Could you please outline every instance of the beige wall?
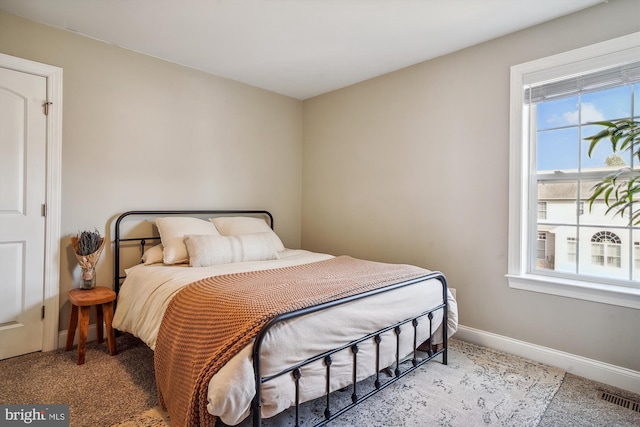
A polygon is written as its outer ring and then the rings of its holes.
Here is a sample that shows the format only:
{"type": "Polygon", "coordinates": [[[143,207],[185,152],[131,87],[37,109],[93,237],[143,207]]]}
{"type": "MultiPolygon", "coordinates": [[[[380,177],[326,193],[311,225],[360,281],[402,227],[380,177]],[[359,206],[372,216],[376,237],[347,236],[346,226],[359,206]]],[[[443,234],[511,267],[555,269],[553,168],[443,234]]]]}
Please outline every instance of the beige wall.
{"type": "MultiPolygon", "coordinates": [[[[203,209],[258,208],[271,210],[276,220],[276,230],[288,247],[299,247],[300,241],[302,102],[242,84],[213,76],[29,21],[0,12],[0,52],[63,68],[63,111],[60,304],[63,308],[59,329],[67,329],[67,291],[77,286],[80,272],[68,239],[80,230],[96,228],[110,239],[113,235],[113,220],[120,212],[139,209],[203,209]]],[[[109,244],[98,265],[98,284],[112,286],[112,252],[109,244]]]]}
{"type": "Polygon", "coordinates": [[[582,12],[337,91],[304,101],[302,246],[307,249],[386,261],[411,263],[445,272],[459,299],[460,321],[463,325],[640,371],[640,311],[631,309],[511,289],[506,282],[507,258],[509,130],[509,75],[511,66],[640,30],[637,0],[615,0],[582,12]]]}
{"type": "MultiPolygon", "coordinates": [[[[344,254],[385,261],[412,263],[444,272],[458,292],[461,324],[640,371],[639,311],[510,289],[504,277],[507,266],[509,66],[640,30],[640,25],[629,9],[637,6],[636,0],[613,0],[606,4],[546,24],[303,102],[189,69],[41,25],[0,12],[0,52],[64,68],[64,117],[62,162],[61,317],[60,330],[66,329],[66,291],[74,287],[80,273],[69,246],[69,237],[81,229],[96,227],[110,238],[115,215],[130,209],[231,208],[267,208],[276,215],[276,230],[287,246],[344,254]]],[[[111,285],[112,257],[110,246],[103,256],[98,271],[100,284],[111,285]]]]}

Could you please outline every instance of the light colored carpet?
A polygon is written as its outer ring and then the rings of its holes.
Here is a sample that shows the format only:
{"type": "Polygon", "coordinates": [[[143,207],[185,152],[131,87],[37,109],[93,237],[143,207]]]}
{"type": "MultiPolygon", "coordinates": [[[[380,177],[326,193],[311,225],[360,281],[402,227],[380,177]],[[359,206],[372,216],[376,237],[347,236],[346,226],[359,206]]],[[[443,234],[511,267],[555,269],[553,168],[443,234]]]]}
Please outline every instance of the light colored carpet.
{"type": "MultiPolygon", "coordinates": [[[[334,426],[396,426],[419,427],[426,425],[449,426],[499,425],[504,426],[640,426],[640,413],[598,400],[597,391],[603,389],[640,402],[640,396],[609,387],[516,357],[452,339],[448,366],[433,362],[409,375],[330,424],[334,426]]],[[[85,365],[76,366],[76,351],[59,351],[32,354],[0,361],[0,403],[62,403],[70,405],[70,426],[166,427],[171,424],[166,414],[158,408],[153,371],[153,353],[137,339],[125,334],[117,339],[119,354],[113,357],[108,355],[106,344],[91,343],[88,347],[85,365]]],[[[320,406],[310,401],[305,410],[308,414],[320,406]]],[[[342,392],[342,399],[349,399],[349,393],[342,392]]]]}
{"type": "Polygon", "coordinates": [[[74,427],[109,426],[140,413],[158,404],[155,388],[155,381],[153,367],[153,352],[138,340],[126,334],[117,339],[118,354],[110,357],[106,344],[88,343],[85,365],[77,365],[77,352],[75,348],[67,353],[61,350],[43,353],[39,352],[0,361],[0,403],[9,404],[69,404],[70,425],[74,427]]]}
{"type": "MultiPolygon", "coordinates": [[[[573,427],[577,425],[581,427],[600,427],[605,426],[628,427],[640,427],[640,396],[634,393],[567,373],[561,387],[545,412],[545,415],[537,427],[573,427]],[[620,398],[629,400],[629,408],[621,407],[612,402],[599,397],[599,392],[605,392],[620,398]],[[636,410],[631,409],[634,401],[636,405],[636,410]]],[[[621,403],[618,399],[613,399],[621,403]]]]}

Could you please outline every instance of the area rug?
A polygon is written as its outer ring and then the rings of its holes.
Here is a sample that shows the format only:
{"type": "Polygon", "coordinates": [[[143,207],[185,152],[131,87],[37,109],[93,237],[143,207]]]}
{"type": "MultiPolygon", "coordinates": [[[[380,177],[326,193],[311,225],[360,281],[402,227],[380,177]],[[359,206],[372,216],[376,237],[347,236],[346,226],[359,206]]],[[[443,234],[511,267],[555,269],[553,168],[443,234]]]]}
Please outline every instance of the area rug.
{"type": "MultiPolygon", "coordinates": [[[[432,361],[365,401],[356,409],[346,413],[329,424],[333,426],[348,427],[355,426],[465,426],[489,425],[500,426],[537,426],[550,402],[562,383],[564,371],[504,353],[457,340],[450,340],[449,363],[444,365],[437,361],[432,361]]],[[[170,426],[170,421],[164,411],[156,408],[118,425],[118,427],[149,426],[170,426]]],[[[310,425],[321,420],[324,409],[324,398],[301,405],[301,425],[310,425]]],[[[263,425],[271,427],[293,425],[294,413],[291,409],[275,417],[264,421],[263,425]]],[[[350,390],[334,392],[336,399],[343,402],[350,401],[350,390]]],[[[239,425],[243,427],[252,425],[248,419],[239,425]]]]}

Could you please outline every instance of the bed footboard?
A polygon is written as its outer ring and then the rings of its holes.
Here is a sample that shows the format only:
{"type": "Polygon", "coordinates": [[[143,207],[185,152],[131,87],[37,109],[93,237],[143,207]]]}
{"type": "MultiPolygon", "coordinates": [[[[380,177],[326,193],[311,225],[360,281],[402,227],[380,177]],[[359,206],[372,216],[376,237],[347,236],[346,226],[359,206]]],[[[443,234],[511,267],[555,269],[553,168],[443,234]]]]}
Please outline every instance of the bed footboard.
{"type": "Polygon", "coordinates": [[[425,276],[391,285],[386,287],[281,315],[271,320],[258,334],[254,343],[253,356],[256,393],[252,402],[251,409],[254,427],[262,427],[261,400],[261,385],[285,375],[289,375],[295,386],[295,426],[299,426],[299,405],[300,383],[303,367],[321,360],[326,368],[325,379],[326,384],[324,418],[314,426],[323,426],[416,369],[441,354],[443,364],[447,365],[447,346],[448,295],[446,277],[440,272],[435,272],[425,276]],[[270,329],[281,322],[357,300],[419,283],[431,279],[439,280],[442,290],[442,304],[426,308],[424,312],[376,331],[336,348],[317,355],[270,376],[262,376],[260,356],[262,343],[270,329]],[[331,377],[332,355],[345,350],[351,351],[352,357],[352,365],[353,375],[351,385],[351,404],[338,408],[332,408],[331,399],[331,377]],[[360,344],[372,341],[376,350],[375,367],[375,379],[372,387],[360,391],[356,375],[358,367],[358,353],[360,344]],[[380,345],[382,335],[390,332],[395,336],[395,368],[389,370],[387,366],[380,366],[380,345]],[[438,310],[442,310],[442,346],[434,346],[431,342],[437,326],[433,324],[433,316],[438,310]],[[413,351],[407,360],[400,353],[400,334],[406,335],[409,329],[412,334],[413,351]],[[429,339],[426,343],[418,342],[417,327],[423,322],[429,322],[429,339]],[[390,371],[388,377],[381,375],[381,371],[390,371]],[[425,353],[417,348],[427,348],[425,353]]]}

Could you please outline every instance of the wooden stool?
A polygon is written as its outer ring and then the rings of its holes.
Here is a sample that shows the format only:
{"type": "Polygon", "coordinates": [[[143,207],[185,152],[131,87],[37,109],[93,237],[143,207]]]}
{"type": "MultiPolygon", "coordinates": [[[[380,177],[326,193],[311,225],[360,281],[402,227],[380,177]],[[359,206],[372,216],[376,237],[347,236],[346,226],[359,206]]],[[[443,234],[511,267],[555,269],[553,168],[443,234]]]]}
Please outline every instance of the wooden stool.
{"type": "Polygon", "coordinates": [[[68,296],[72,308],[66,344],[66,351],[72,350],[78,319],[78,309],[80,309],[79,319],[80,323],[78,343],[78,365],[84,364],[86,351],[86,343],[88,331],[90,307],[95,305],[97,313],[97,322],[96,326],[98,339],[99,344],[103,342],[103,313],[105,322],[110,356],[117,354],[115,335],[112,325],[113,315],[113,301],[117,298],[114,291],[105,287],[96,287],[90,290],[76,289],[69,291],[68,296]]]}

